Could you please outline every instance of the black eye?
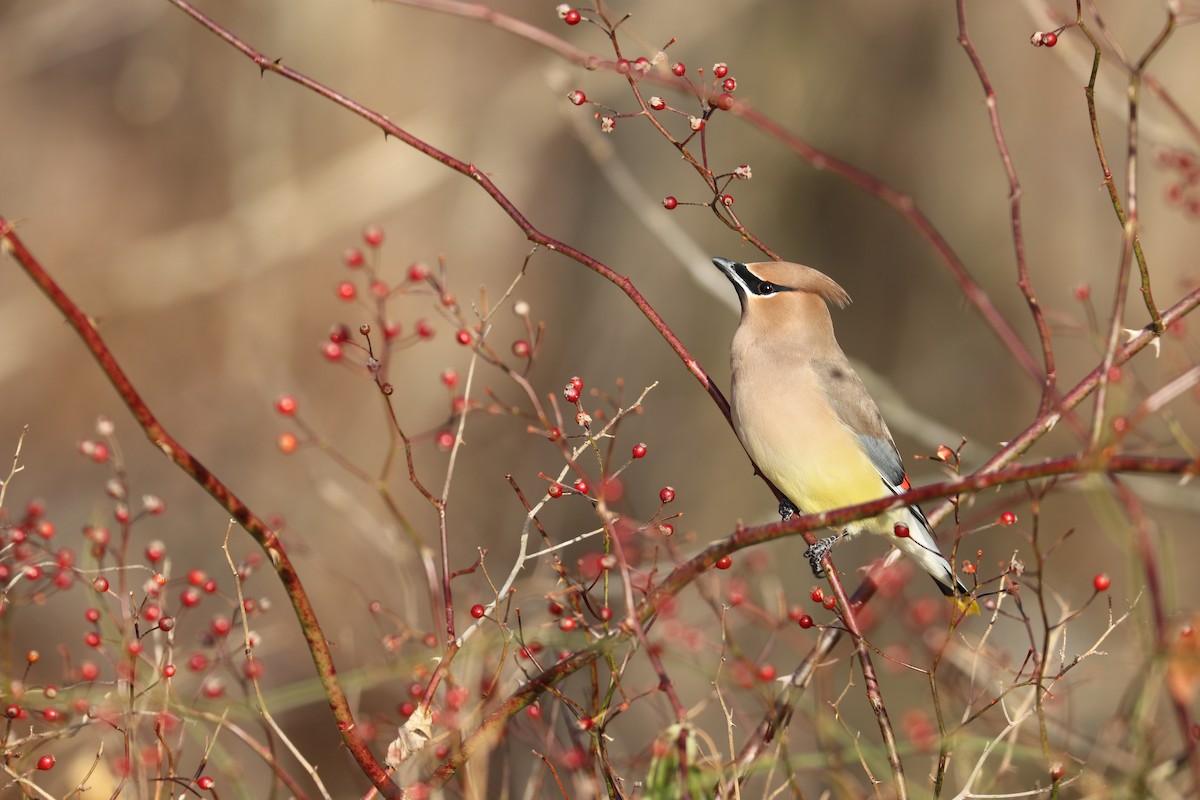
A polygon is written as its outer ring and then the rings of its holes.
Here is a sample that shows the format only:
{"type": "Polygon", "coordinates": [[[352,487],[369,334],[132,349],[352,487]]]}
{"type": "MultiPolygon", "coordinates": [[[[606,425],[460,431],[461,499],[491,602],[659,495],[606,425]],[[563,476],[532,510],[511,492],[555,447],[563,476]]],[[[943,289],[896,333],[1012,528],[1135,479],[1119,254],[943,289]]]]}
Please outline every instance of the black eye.
{"type": "Polygon", "coordinates": [[[767,281],[759,282],[757,294],[760,296],[768,296],[778,291],[779,287],[767,281]]]}

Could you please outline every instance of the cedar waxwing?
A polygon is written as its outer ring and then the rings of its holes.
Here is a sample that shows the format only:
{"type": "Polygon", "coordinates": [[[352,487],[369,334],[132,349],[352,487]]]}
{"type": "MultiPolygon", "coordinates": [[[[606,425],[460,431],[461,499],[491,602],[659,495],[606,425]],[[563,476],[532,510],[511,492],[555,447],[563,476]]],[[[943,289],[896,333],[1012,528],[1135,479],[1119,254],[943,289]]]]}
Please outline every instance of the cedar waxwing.
{"type": "MultiPolygon", "coordinates": [[[[798,510],[819,513],[880,498],[910,488],[901,457],[878,408],[836,341],[828,304],[844,307],[851,299],[836,282],[813,268],[786,262],[739,263],[717,257],[712,260],[734,285],[741,303],[741,320],[731,346],[731,410],[736,433],[757,467],[788,499],[779,508],[785,520],[798,510]]],[[[836,540],[863,532],[883,534],[934,578],[941,592],[969,613],[978,613],[978,606],[939,549],[927,518],[915,504],[856,522],[807,550],[806,555],[819,578],[821,559],[836,540]],[[907,527],[908,536],[896,536],[898,524],[907,527]]]]}

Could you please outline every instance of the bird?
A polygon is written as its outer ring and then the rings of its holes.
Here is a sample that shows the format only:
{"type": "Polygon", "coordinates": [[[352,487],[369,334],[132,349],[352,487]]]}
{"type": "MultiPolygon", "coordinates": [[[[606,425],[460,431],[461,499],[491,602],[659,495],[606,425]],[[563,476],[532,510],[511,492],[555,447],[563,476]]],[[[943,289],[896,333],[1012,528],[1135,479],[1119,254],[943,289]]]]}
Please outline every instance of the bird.
{"type": "MultiPolygon", "coordinates": [[[[836,340],[829,306],[843,308],[851,301],[847,292],[831,278],[811,267],[782,261],[743,263],[716,257],[712,261],[732,283],[740,300],[741,318],[731,344],[731,416],[736,435],[758,469],[785,497],[778,510],[785,521],[796,512],[819,513],[907,491],[911,486],[900,454],[878,407],[836,340]]],[[[820,562],[835,542],[865,532],[884,535],[934,579],[941,592],[966,614],[979,614],[978,603],[941,552],[928,519],[914,503],[851,524],[809,547],[805,554],[816,576],[823,577],[820,562]]]]}

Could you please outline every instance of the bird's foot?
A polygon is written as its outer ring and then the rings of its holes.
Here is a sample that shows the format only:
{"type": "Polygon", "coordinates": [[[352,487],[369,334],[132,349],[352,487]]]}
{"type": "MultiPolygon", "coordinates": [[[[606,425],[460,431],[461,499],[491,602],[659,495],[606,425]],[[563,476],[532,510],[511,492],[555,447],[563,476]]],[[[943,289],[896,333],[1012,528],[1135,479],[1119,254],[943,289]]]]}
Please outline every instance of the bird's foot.
{"type": "Polygon", "coordinates": [[[809,562],[815,578],[825,578],[825,572],[821,565],[824,558],[830,551],[836,542],[841,538],[840,534],[822,539],[811,545],[805,550],[805,555],[809,562]]]}
{"type": "Polygon", "coordinates": [[[798,509],[789,500],[785,499],[779,503],[778,510],[783,522],[787,521],[794,515],[799,513],[798,509]]]}

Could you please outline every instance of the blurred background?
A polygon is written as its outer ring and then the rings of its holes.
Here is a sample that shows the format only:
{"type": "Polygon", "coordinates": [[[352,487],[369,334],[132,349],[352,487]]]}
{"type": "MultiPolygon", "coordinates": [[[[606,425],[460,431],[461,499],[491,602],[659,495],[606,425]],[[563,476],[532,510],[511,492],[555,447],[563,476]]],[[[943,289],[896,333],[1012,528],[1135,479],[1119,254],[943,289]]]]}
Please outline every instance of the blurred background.
{"type": "MultiPolygon", "coordinates": [[[[374,474],[386,453],[388,424],[374,383],[321,357],[330,325],[366,321],[365,309],[335,297],[344,251],[373,223],[387,234],[379,254],[384,278],[399,284],[409,263],[445,261],[450,286],[462,304],[503,294],[531,249],[521,233],[475,185],[313,94],[257,68],[164,1],[8,0],[0,5],[0,210],[69,294],[97,320],[108,344],[165,426],[261,516],[278,515],[344,672],[380,663],[380,629],[366,608],[375,599],[418,633],[434,629],[416,556],[373,491],[311,447],[285,458],[274,441],[291,426],[272,409],[280,393],[297,397],[303,419],[352,462],[374,474]]],[[[543,47],[480,22],[379,2],[302,2],[204,3],[201,10],[263,52],[386,115],[409,132],[486,172],[538,228],[628,276],[723,388],[736,303],[707,258],[761,259],[703,207],[661,208],[663,195],[705,204],[705,187],[649,125],[635,117],[602,135],[591,108],[564,99],[575,88],[623,113],[636,108],[623,78],[575,67],[543,47]]],[[[1007,187],[978,80],[958,43],[952,3],[699,2],[632,3],[620,36],[628,57],[651,56],[673,37],[668,56],[693,68],[727,62],[738,96],[811,143],[910,194],[1036,354],[1038,343],[1016,279],[1007,187]]],[[[707,156],[718,173],[748,163],[754,179],[731,186],[739,219],[780,254],[830,273],[855,300],[834,318],[844,350],[867,370],[917,485],[942,478],[940,466],[914,457],[961,443],[965,467],[977,466],[1034,418],[1040,393],[961,295],[931,247],[891,208],[727,114],[708,124],[707,156]]],[[[1070,21],[1072,2],[971,4],[970,32],[992,79],[1021,188],[1025,241],[1035,290],[1054,328],[1060,385],[1068,388],[1097,364],[1099,349],[1078,290],[1086,286],[1102,327],[1109,318],[1121,239],[1093,146],[1084,94],[1093,51],[1078,30],[1067,29],[1055,49],[1030,47],[1030,34],[1070,21]]],[[[775,507],[710,398],[620,290],[560,255],[539,251],[515,291],[548,332],[529,380],[544,398],[573,375],[608,393],[623,379],[628,398],[655,382],[644,411],[621,427],[618,453],[643,440],[651,454],[625,474],[621,512],[648,520],[664,484],[678,490],[675,544],[684,556],[736,526],[773,520],[775,507]]],[[[197,567],[221,577],[225,514],[146,442],[70,328],[11,262],[0,270],[0,453],[12,453],[23,425],[30,429],[6,507],[43,497],[65,543],[77,547],[82,526],[111,517],[106,471],[76,453],[101,414],[114,419],[134,493],[162,495],[168,513],[136,527],[135,542],[166,540],[177,574],[197,567]]],[[[520,418],[470,416],[450,506],[453,567],[469,567],[484,546],[495,574],[507,575],[525,516],[504,475],[535,498],[563,459],[520,418]]],[[[1198,143],[1156,95],[1144,96],[1139,201],[1157,301],[1164,309],[1197,284],[1200,211],[1180,199],[1181,174],[1167,154],[1196,151],[1198,143]]],[[[1051,580],[1071,608],[1089,598],[1093,573],[1110,573],[1117,607],[1138,595],[1146,578],[1130,547],[1130,527],[1102,483],[1057,492],[1040,507],[1043,536],[1073,534],[1054,555],[1051,580]]],[[[339,792],[362,790],[311,680],[311,666],[274,577],[263,571],[247,582],[247,593],[275,599],[276,611],[256,623],[270,686],[304,686],[275,709],[339,792]]],[[[393,305],[403,332],[429,318],[437,336],[398,353],[391,372],[401,424],[414,435],[441,431],[451,409],[442,370],[466,371],[470,357],[428,296],[408,296],[393,305]]],[[[1154,523],[1171,615],[1195,606],[1198,592],[1182,568],[1196,562],[1197,488],[1167,479],[1131,480],[1154,523]]],[[[1100,667],[1091,664],[1062,714],[1095,731],[1120,710],[1126,681],[1146,666],[1133,625],[1100,667]]],[[[1028,560],[1032,517],[1026,492],[1016,489],[979,497],[963,511],[966,530],[1014,510],[1021,523],[976,534],[963,543],[990,577],[1013,555],[1028,560]]],[[[804,605],[813,581],[795,538],[748,553],[742,577],[758,605],[804,605]]],[[[1118,414],[1196,362],[1194,325],[1164,337],[1161,358],[1139,357],[1110,397],[1118,414]]],[[[1193,389],[1125,441],[1132,451],[1178,456],[1197,435],[1198,397],[1193,389]]],[[[1200,114],[1196,29],[1182,28],[1150,68],[1192,120],[1200,114]]],[[[28,610],[11,622],[14,645],[54,652],[84,606],[78,598],[28,610]]],[[[1161,4],[1099,2],[1106,24],[1134,60],[1165,24],[1161,4]]],[[[1115,173],[1124,175],[1125,76],[1110,59],[1098,87],[1099,124],[1115,173]]],[[[552,3],[509,0],[497,8],[606,59],[612,52],[595,26],[563,26],[552,3]]],[[[748,626],[737,646],[751,655],[773,645],[777,670],[786,674],[814,637],[748,626]]],[[[366,679],[354,699],[381,720],[381,755],[406,684],[366,679]]],[[[704,706],[719,656],[710,637],[701,666],[678,674],[686,705],[704,706]]],[[[528,570],[514,599],[541,625],[553,574],[544,566],[528,570]]],[[[392,483],[407,516],[427,542],[436,543],[436,517],[397,471],[392,483]]],[[[544,521],[564,540],[594,523],[582,502],[550,507],[544,521]]],[[[442,486],[447,456],[426,439],[417,448],[417,470],[430,487],[442,486]]],[[[837,559],[849,577],[884,550],[879,541],[855,541],[837,559]]],[[[880,646],[913,638],[895,609],[878,608],[880,646]]],[[[519,318],[502,310],[491,337],[501,354],[523,333],[519,318]]],[[[1079,440],[1062,425],[1029,458],[1074,453],[1079,440]]],[[[996,628],[992,645],[1025,657],[1026,632],[1015,623],[996,628]]],[[[461,609],[489,599],[487,583],[477,574],[455,583],[461,609]]],[[[475,380],[508,402],[524,402],[499,371],[481,368],[475,380]]],[[[1072,641],[1091,642],[1108,621],[1098,608],[1072,624],[1072,641]]],[[[846,709],[867,740],[878,735],[860,696],[846,709]]],[[[882,688],[921,692],[927,680],[896,670],[882,688]]],[[[1124,327],[1142,328],[1148,315],[1132,290],[1124,327]]],[[[646,702],[639,724],[664,728],[670,715],[646,702]]],[[[850,676],[843,643],[832,692],[850,676]]],[[[694,99],[664,92],[667,101],[695,114],[694,99]]],[[[691,589],[695,621],[714,619],[691,589]]],[[[645,739],[612,746],[633,760],[645,739]]],[[[721,716],[696,710],[722,740],[721,716]]],[[[919,598],[934,590],[918,579],[906,591],[919,598]]],[[[235,534],[235,553],[252,552],[250,539],[235,534]]],[[[1063,748],[1086,760],[1091,743],[1063,748]]],[[[687,122],[663,116],[678,135],[687,122]]]]}

